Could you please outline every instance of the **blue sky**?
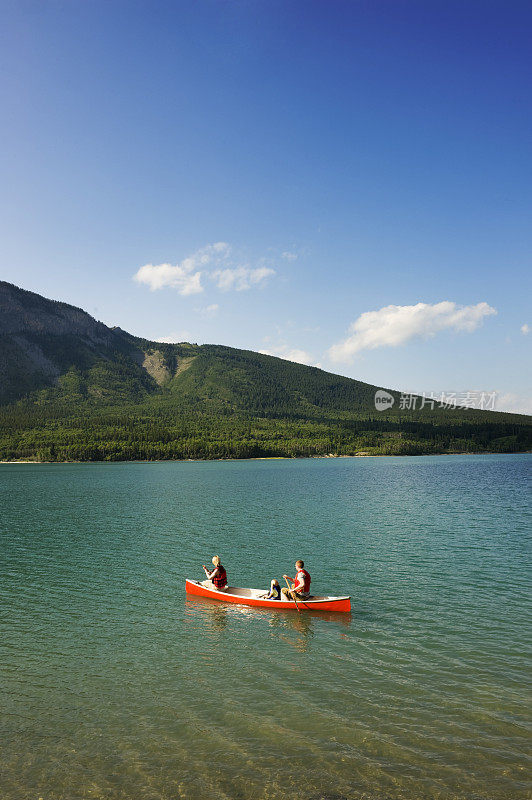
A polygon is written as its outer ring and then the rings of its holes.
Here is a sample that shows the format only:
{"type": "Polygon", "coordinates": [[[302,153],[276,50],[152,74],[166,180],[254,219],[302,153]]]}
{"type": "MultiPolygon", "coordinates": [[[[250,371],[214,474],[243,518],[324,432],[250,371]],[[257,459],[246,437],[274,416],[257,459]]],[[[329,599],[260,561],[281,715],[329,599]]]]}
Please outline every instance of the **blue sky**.
{"type": "Polygon", "coordinates": [[[0,278],[82,307],[101,320],[149,338],[219,343],[291,357],[366,381],[408,391],[498,391],[498,408],[532,412],[531,347],[531,61],[529,40],[532,6],[524,2],[393,0],[200,0],[185,2],[19,0],[1,3],[2,105],[0,278]]]}

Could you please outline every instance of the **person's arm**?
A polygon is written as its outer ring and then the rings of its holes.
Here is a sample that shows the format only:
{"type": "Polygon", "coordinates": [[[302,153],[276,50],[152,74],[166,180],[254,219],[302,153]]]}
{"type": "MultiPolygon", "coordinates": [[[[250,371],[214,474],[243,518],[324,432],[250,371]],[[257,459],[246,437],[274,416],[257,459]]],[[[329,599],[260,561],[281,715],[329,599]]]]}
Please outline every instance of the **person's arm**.
{"type": "Polygon", "coordinates": [[[290,576],[284,575],[283,574],[283,578],[290,582],[290,591],[293,591],[295,588],[295,578],[291,578],[290,576]]]}
{"type": "Polygon", "coordinates": [[[208,579],[212,580],[212,578],[218,574],[218,567],[215,567],[211,573],[209,573],[205,565],[203,565],[204,570],[206,575],[208,579]]]}

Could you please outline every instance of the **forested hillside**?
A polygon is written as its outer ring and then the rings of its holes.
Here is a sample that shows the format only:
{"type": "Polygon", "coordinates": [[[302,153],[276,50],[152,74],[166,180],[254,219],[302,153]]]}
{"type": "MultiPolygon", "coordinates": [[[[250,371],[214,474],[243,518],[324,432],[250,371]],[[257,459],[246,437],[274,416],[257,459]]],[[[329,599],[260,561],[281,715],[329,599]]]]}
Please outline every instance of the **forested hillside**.
{"type": "Polygon", "coordinates": [[[382,413],[375,409],[374,397],[377,387],[281,359],[217,345],[161,344],[134,337],[118,328],[108,328],[80,310],[0,282],[0,460],[101,460],[245,457],[466,452],[520,452],[532,448],[532,429],[530,417],[475,410],[428,408],[409,410],[400,409],[399,393],[389,390],[396,400],[392,408],[382,413]]]}

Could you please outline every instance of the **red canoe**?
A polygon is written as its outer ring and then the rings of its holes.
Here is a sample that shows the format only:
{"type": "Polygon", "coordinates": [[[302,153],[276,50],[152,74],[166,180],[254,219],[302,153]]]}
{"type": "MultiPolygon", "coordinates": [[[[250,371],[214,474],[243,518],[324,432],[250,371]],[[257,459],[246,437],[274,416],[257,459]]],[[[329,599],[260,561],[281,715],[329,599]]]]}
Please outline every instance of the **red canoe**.
{"type": "MultiPolygon", "coordinates": [[[[205,587],[201,582],[186,578],[186,590],[188,594],[205,597],[225,602],[258,607],[268,608],[274,610],[297,610],[295,602],[286,600],[269,600],[264,598],[266,591],[249,588],[227,587],[226,591],[220,591],[205,587]]],[[[351,608],[350,597],[346,596],[337,597],[312,595],[310,599],[304,600],[298,600],[299,611],[311,611],[316,610],[323,611],[350,612],[351,608]]]]}

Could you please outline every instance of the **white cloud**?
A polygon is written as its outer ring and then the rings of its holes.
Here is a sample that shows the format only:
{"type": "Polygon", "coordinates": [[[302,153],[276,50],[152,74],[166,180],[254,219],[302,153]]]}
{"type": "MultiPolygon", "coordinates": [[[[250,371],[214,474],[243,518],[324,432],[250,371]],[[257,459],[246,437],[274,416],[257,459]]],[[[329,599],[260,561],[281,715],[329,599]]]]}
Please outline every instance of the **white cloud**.
{"type": "Polygon", "coordinates": [[[512,393],[502,393],[497,395],[496,410],[522,414],[532,414],[532,397],[519,395],[512,393]]]}
{"type": "Polygon", "coordinates": [[[522,334],[527,336],[530,331],[530,328],[528,324],[526,324],[526,323],[522,325],[520,329],[522,334]]]}
{"type": "Polygon", "coordinates": [[[434,304],[419,303],[409,306],[389,305],[378,310],[363,313],[350,325],[347,338],[329,348],[328,354],[333,362],[349,362],[358,353],[363,350],[387,346],[395,347],[403,344],[414,338],[421,337],[428,338],[445,329],[457,331],[472,332],[481,324],[484,317],[498,313],[484,301],[475,305],[460,307],[449,300],[434,304]]]}
{"type": "MultiPolygon", "coordinates": [[[[135,281],[148,285],[152,292],[164,288],[174,288],[183,296],[195,294],[203,292],[202,280],[204,276],[210,277],[221,291],[243,291],[264,283],[266,279],[276,274],[269,259],[263,258],[257,260],[252,265],[239,263],[240,259],[234,255],[231,246],[223,241],[205,246],[177,264],[164,263],[155,265],[150,263],[141,267],[133,277],[135,281]]],[[[290,258],[295,254],[287,253],[290,258]]],[[[281,257],[287,257],[286,253],[281,257]]]]}
{"type": "Polygon", "coordinates": [[[167,287],[176,289],[181,295],[185,296],[202,292],[201,278],[202,272],[206,267],[219,265],[229,256],[230,246],[224,242],[218,242],[199,249],[189,257],[174,265],[166,263],[156,265],[148,264],[141,267],[134,276],[134,280],[148,285],[151,291],[155,291],[167,287]]]}
{"type": "Polygon", "coordinates": [[[258,350],[261,354],[273,356],[305,365],[320,367],[322,364],[315,363],[313,357],[306,351],[296,348],[292,348],[287,345],[280,345],[269,350],[258,350]]]}
{"type": "Polygon", "coordinates": [[[219,304],[214,303],[202,308],[196,309],[197,313],[204,317],[209,317],[215,315],[219,309],[219,304]]]}
{"type": "Polygon", "coordinates": [[[299,257],[296,253],[289,251],[285,251],[281,253],[281,257],[285,260],[290,262],[295,260],[299,257]]]}
{"type": "Polygon", "coordinates": [[[223,291],[234,289],[238,291],[248,290],[254,285],[261,283],[267,278],[275,274],[275,270],[265,267],[252,268],[245,266],[241,266],[234,268],[218,269],[211,273],[212,278],[216,281],[218,288],[223,291]]]}
{"type": "Polygon", "coordinates": [[[185,330],[173,333],[172,333],[167,336],[160,337],[155,339],[154,341],[160,343],[178,343],[185,342],[190,340],[190,332],[185,330]]]}
{"type": "Polygon", "coordinates": [[[165,287],[169,287],[177,289],[180,294],[184,296],[202,292],[203,288],[201,285],[201,271],[190,272],[184,267],[180,265],[172,265],[168,263],[155,265],[147,264],[141,267],[135,275],[134,278],[137,282],[147,284],[152,292],[165,287]]]}

